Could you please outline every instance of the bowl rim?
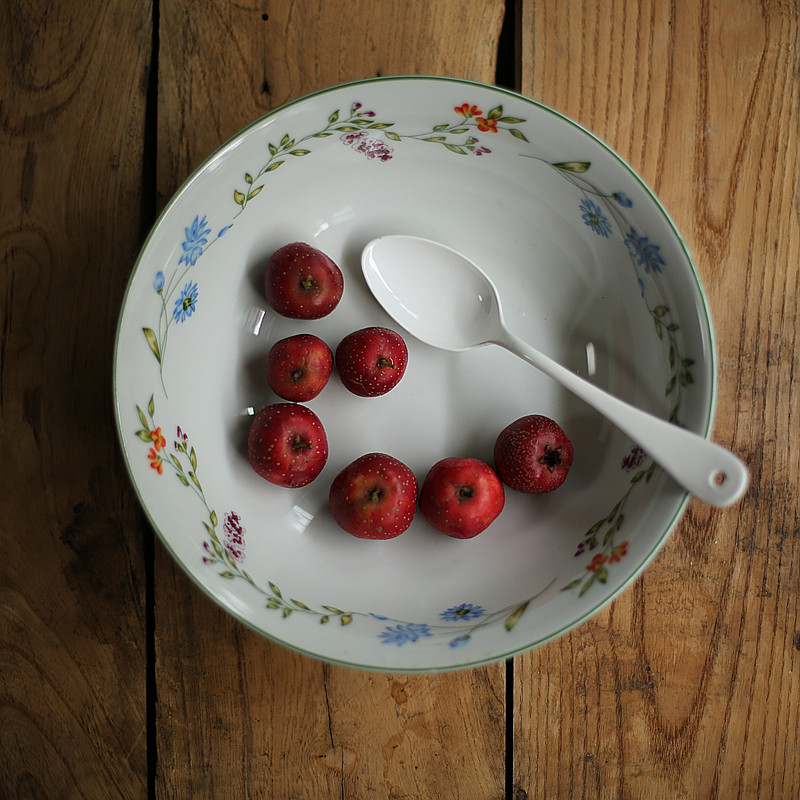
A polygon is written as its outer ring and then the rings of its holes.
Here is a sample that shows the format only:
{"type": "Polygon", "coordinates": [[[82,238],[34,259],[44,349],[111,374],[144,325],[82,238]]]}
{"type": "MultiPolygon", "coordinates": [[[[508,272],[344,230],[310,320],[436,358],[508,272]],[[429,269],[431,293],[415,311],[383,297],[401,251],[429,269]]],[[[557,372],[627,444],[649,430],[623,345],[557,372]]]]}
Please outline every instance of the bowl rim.
{"type": "Polygon", "coordinates": [[[119,355],[123,316],[136,276],[153,237],[165,218],[187,190],[230,145],[270,118],[285,113],[287,109],[321,96],[352,87],[396,82],[449,83],[478,88],[509,97],[549,114],[589,138],[623,168],[648,197],[662,217],[686,259],[697,293],[698,307],[702,310],[708,338],[707,363],[709,386],[705,429],[700,433],[708,439],[714,427],[718,386],[716,337],[707,295],[686,242],[661,201],[640,175],[619,153],[584,126],[551,107],[512,89],[464,78],[426,74],[399,74],[347,81],[308,93],[288,101],[253,120],[221,143],[193,169],[177,189],[153,222],[132,266],[118,312],[113,351],[112,390],[116,433],[130,483],[150,525],[173,560],[205,595],[246,627],[263,637],[292,651],[325,663],[373,672],[397,674],[433,674],[483,667],[513,658],[553,641],[581,625],[619,597],[647,568],[661,551],[685,512],[692,495],[685,491],[671,518],[637,567],[613,590],[555,631],[534,641],[487,656],[447,665],[394,667],[342,659],[317,653],[287,641],[252,622],[207,586],[191,571],[186,569],[156,522],[131,471],[129,452],[123,433],[118,386],[118,375],[121,370],[119,355]]]}

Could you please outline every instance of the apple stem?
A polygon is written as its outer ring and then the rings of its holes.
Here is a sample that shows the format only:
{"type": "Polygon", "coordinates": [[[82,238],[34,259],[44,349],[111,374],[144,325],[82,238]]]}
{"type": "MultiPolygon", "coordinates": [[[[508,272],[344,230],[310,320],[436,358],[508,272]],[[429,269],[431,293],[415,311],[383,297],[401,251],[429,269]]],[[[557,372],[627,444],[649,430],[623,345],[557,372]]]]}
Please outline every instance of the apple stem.
{"type": "Polygon", "coordinates": [[[382,357],[380,357],[377,362],[377,366],[381,367],[385,367],[396,368],[396,366],[390,361],[382,357]]]}
{"type": "Polygon", "coordinates": [[[370,502],[377,503],[380,499],[382,493],[378,487],[372,489],[369,493],[369,498],[370,502]]]}
{"type": "Polygon", "coordinates": [[[474,491],[471,487],[463,486],[458,489],[458,496],[460,500],[471,499],[474,495],[474,491]]]}
{"type": "Polygon", "coordinates": [[[309,442],[303,439],[300,434],[296,434],[292,442],[292,447],[294,450],[309,449],[313,449],[313,445],[309,442]]]}
{"type": "Polygon", "coordinates": [[[315,282],[313,276],[307,275],[301,282],[301,288],[305,290],[309,290],[315,286],[315,282]]]}
{"type": "Polygon", "coordinates": [[[294,385],[303,377],[304,371],[301,369],[297,369],[292,371],[290,375],[291,380],[294,385]]]}

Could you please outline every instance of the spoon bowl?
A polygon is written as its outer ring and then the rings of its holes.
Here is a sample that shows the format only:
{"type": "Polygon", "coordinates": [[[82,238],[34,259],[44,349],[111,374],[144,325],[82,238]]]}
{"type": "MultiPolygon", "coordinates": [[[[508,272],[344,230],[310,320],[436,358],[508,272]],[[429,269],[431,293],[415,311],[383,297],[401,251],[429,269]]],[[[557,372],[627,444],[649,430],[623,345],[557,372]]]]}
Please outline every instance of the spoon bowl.
{"type": "Polygon", "coordinates": [[[705,502],[722,507],[731,505],[741,498],[749,485],[749,474],[743,462],[730,451],[694,433],[632,406],[586,380],[524,342],[505,327],[499,294],[486,274],[468,258],[451,248],[431,240],[409,235],[381,236],[369,242],[362,252],[362,272],[373,295],[395,321],[425,344],[451,351],[463,351],[490,344],[496,344],[515,354],[546,374],[584,401],[637,443],[685,489],[705,502]]]}
{"type": "Polygon", "coordinates": [[[368,244],[362,254],[362,271],[372,293],[390,315],[403,327],[421,341],[435,347],[455,352],[465,351],[502,337],[504,324],[498,295],[494,286],[486,275],[454,249],[416,236],[395,235],[377,238],[368,244]]]}

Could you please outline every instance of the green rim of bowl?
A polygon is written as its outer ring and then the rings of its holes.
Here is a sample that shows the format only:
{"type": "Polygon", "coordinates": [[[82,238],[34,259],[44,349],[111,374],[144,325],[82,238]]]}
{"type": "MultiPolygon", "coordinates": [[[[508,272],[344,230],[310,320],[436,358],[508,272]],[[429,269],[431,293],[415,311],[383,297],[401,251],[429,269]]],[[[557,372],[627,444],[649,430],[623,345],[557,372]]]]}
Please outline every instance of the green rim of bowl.
{"type": "Polygon", "coordinates": [[[248,628],[290,650],[326,663],[369,671],[400,674],[420,674],[446,672],[486,666],[517,656],[556,639],[581,625],[614,600],[638,578],[661,550],[685,512],[690,496],[687,491],[679,501],[671,518],[649,552],[627,578],[619,586],[590,606],[579,616],[552,633],[521,646],[508,649],[491,656],[444,666],[394,668],[378,664],[370,664],[333,658],[294,645],[252,623],[216,594],[185,567],[153,519],[131,470],[128,450],[124,438],[118,393],[119,349],[123,313],[142,259],[157,228],[190,185],[234,142],[267,119],[285,112],[288,108],[320,96],[351,87],[402,81],[448,83],[476,87],[509,97],[549,114],[579,131],[606,151],[631,177],[651,199],[682,249],[695,284],[708,338],[708,368],[710,381],[704,436],[708,437],[713,429],[717,391],[717,353],[715,336],[707,296],[686,243],[661,201],[632,167],[615,151],[590,131],[552,108],[512,90],[466,79],[428,75],[397,75],[346,82],[310,93],[286,103],[253,121],[224,142],[189,175],[158,216],[140,249],[125,290],[116,330],[113,360],[113,392],[116,427],[128,474],[140,504],[152,527],[171,556],[198,587],[218,605],[248,628]]]}

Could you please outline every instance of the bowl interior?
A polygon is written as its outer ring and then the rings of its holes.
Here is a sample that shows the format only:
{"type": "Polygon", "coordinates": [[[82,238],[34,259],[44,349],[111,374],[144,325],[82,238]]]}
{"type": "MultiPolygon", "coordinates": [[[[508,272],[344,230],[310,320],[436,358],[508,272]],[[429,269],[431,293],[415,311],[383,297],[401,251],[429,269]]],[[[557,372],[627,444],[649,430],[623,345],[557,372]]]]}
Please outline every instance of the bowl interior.
{"type": "Polygon", "coordinates": [[[347,333],[370,324],[398,328],[373,299],[360,273],[360,251],[369,240],[388,233],[410,233],[440,241],[465,253],[491,276],[500,292],[509,328],[542,350],[630,402],[705,434],[710,428],[714,393],[713,341],[703,293],[683,243],[659,203],[628,166],[589,133],[531,100],[491,87],[446,79],[404,78],[345,85],[302,99],[254,123],[209,158],[179,191],[156,224],[134,269],[120,320],[114,366],[118,429],[131,477],[152,522],[174,556],[203,589],[243,622],[290,647],[331,661],[376,669],[413,671],[455,668],[496,660],[556,636],[600,608],[645,565],[663,543],[685,506],[686,496],[642,451],[591,410],[509,353],[491,346],[463,354],[435,350],[406,335],[410,363],[400,386],[381,398],[359,398],[345,391],[335,374],[321,395],[308,403],[325,425],[331,453],[321,477],[304,489],[280,489],[258,478],[246,461],[246,437],[253,412],[278,399],[265,384],[264,361],[271,343],[295,333],[313,332],[334,348],[347,333]],[[529,496],[507,490],[505,511],[487,531],[471,541],[454,540],[434,531],[419,514],[406,534],[387,542],[359,541],[336,527],[327,506],[329,483],[344,466],[363,453],[380,450],[405,461],[421,481],[432,464],[449,455],[471,455],[491,463],[494,439],[507,423],[532,412],[556,418],[574,442],[576,458],[566,483],[551,495],[529,496]],[[264,302],[262,279],[265,259],[290,241],[306,241],[332,256],[345,274],[344,299],[330,317],[308,323],[279,317],[264,302]]]}

